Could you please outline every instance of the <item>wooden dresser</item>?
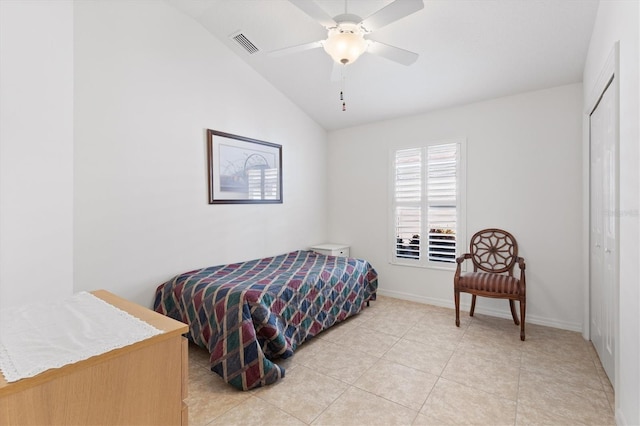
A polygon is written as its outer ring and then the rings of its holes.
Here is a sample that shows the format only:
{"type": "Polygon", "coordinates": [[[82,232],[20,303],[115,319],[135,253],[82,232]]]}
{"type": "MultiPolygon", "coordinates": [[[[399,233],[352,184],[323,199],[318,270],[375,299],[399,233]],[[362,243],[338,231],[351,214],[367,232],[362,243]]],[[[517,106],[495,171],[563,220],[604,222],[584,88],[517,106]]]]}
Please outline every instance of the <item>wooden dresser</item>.
{"type": "Polygon", "coordinates": [[[9,383],[0,374],[0,425],[48,425],[52,424],[69,425],[186,425],[188,421],[188,410],[184,400],[187,396],[188,382],[188,343],[182,335],[189,330],[186,325],[102,290],[97,290],[92,294],[163,331],[163,333],[131,345],[118,349],[60,368],[48,370],[36,376],[9,383]]]}

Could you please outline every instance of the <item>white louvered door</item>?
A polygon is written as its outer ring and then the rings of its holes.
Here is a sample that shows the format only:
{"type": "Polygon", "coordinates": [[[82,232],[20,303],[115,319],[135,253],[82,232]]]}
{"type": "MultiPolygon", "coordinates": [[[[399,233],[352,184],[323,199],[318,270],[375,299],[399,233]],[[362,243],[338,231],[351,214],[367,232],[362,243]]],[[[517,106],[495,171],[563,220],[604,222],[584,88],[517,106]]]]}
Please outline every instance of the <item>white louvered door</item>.
{"type": "Polygon", "coordinates": [[[617,312],[618,246],[617,155],[617,138],[616,134],[617,118],[616,98],[613,84],[610,84],[590,116],[590,329],[591,339],[612,385],[614,383],[615,359],[615,316],[617,312]]]}

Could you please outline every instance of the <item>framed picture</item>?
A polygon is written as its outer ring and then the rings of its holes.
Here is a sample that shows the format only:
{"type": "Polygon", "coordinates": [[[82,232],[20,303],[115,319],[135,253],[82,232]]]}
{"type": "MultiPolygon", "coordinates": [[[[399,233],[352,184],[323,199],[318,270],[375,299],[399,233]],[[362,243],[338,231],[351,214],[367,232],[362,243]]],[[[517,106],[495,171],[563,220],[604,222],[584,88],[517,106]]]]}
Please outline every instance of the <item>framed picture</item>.
{"type": "Polygon", "coordinates": [[[276,144],[208,129],[207,130],[208,181],[209,193],[209,204],[272,203],[282,203],[282,146],[276,144]]]}

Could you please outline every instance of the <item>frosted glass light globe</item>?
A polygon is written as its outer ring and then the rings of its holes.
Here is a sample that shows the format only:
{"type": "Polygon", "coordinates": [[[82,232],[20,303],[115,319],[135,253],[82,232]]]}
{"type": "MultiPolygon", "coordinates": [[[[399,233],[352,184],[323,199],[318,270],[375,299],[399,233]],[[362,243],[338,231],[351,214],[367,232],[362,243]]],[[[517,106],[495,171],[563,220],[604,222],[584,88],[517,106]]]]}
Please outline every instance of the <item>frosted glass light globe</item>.
{"type": "Polygon", "coordinates": [[[333,60],[341,64],[350,64],[356,61],[361,54],[366,50],[367,44],[361,32],[356,29],[354,30],[342,26],[337,28],[330,30],[327,40],[324,41],[323,46],[324,50],[331,56],[333,60]]]}

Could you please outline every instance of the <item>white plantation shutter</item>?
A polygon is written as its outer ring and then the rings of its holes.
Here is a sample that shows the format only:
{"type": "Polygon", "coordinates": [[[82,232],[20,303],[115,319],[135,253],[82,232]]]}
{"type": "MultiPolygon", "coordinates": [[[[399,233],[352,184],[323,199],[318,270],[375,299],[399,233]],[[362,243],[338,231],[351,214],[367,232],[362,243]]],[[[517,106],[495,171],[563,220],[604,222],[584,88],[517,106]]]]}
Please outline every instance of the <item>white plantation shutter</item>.
{"type": "Polygon", "coordinates": [[[458,162],[457,151],[457,144],[451,143],[440,145],[432,145],[427,148],[427,191],[428,255],[430,261],[455,262],[456,250],[457,198],[457,166],[458,162]]]}
{"type": "Polygon", "coordinates": [[[422,165],[423,149],[417,149],[397,150],[395,158],[395,177],[394,181],[395,207],[395,214],[396,256],[401,258],[420,259],[420,249],[419,244],[415,244],[415,235],[420,235],[422,227],[422,210],[421,201],[423,197],[422,172],[422,165]],[[414,244],[410,243],[414,239],[414,244]]]}
{"type": "Polygon", "coordinates": [[[451,267],[455,262],[457,240],[461,234],[461,187],[464,183],[461,153],[461,142],[428,145],[427,147],[396,150],[393,157],[393,178],[392,215],[393,249],[392,262],[431,266],[451,267]]]}

